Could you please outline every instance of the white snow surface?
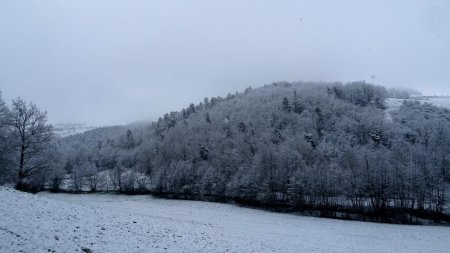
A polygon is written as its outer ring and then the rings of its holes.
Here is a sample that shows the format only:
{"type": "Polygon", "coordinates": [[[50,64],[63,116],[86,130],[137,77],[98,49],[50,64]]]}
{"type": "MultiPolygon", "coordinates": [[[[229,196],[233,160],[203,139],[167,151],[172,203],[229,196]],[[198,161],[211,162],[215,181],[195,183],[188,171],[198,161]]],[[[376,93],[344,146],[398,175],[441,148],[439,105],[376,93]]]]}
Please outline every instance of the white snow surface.
{"type": "Polygon", "coordinates": [[[36,195],[20,192],[0,186],[0,252],[83,252],[81,248],[89,249],[93,252],[450,252],[450,228],[441,226],[426,226],[396,225],[337,220],[268,212],[226,204],[157,199],[150,196],[129,196],[105,194],[80,194],[76,195],[43,193],[36,195]]]}

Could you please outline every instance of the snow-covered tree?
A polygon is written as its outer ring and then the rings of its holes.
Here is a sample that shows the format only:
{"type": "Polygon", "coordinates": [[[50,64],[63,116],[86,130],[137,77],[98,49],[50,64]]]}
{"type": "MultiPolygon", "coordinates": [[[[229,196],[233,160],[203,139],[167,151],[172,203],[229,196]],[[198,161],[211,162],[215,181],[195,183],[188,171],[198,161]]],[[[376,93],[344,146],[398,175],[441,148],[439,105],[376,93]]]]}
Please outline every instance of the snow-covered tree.
{"type": "Polygon", "coordinates": [[[40,110],[35,104],[31,103],[27,104],[23,99],[18,98],[13,101],[10,115],[7,121],[7,125],[11,131],[12,142],[11,145],[17,153],[17,158],[13,162],[17,170],[18,179],[17,184],[17,189],[26,189],[29,187],[27,179],[37,173],[44,169],[48,166],[46,155],[49,150],[49,144],[52,138],[52,129],[51,125],[47,124],[47,113],[40,110]]]}

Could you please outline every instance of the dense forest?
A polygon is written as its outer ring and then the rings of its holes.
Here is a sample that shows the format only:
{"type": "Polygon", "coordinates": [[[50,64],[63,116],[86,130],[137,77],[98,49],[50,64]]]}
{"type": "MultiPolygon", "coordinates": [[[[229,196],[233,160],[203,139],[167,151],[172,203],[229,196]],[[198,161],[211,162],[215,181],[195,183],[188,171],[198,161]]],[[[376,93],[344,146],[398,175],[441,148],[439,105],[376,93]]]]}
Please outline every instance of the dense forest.
{"type": "Polygon", "coordinates": [[[154,123],[100,128],[63,138],[51,137],[51,127],[46,122],[46,115],[33,104],[27,104],[19,98],[9,107],[0,99],[0,181],[13,182],[22,190],[46,190],[75,192],[94,191],[114,191],[128,193],[150,193],[165,197],[215,201],[229,201],[279,210],[307,212],[319,215],[346,218],[365,218],[395,222],[415,222],[419,218],[448,219],[447,207],[450,181],[450,110],[425,103],[405,101],[399,109],[390,112],[391,117],[386,117],[386,100],[388,96],[409,97],[409,93],[389,91],[383,87],[362,82],[342,83],[297,83],[279,82],[256,89],[248,88],[243,92],[221,97],[206,98],[199,104],[192,104],[180,111],[167,113],[154,123]]]}

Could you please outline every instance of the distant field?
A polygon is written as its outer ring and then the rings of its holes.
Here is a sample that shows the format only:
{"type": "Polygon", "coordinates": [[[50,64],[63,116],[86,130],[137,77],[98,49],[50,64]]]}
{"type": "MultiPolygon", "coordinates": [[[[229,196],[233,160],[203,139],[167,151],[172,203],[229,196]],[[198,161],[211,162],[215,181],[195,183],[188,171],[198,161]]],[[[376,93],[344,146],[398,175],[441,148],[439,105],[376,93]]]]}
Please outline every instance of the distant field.
{"type": "Polygon", "coordinates": [[[419,101],[422,103],[430,103],[436,106],[443,107],[450,109],[450,97],[415,97],[408,99],[388,98],[386,102],[387,102],[386,117],[388,120],[392,120],[392,118],[390,112],[391,112],[398,109],[402,105],[404,100],[413,101],[419,101]]]}
{"type": "Polygon", "coordinates": [[[419,101],[422,103],[430,103],[437,106],[448,108],[450,109],[450,97],[414,97],[409,99],[405,99],[391,98],[387,99],[388,110],[392,111],[393,110],[398,109],[402,104],[404,100],[415,101],[419,101]]]}
{"type": "Polygon", "coordinates": [[[443,107],[448,108],[450,109],[450,97],[432,97],[428,98],[426,97],[419,100],[422,102],[426,102],[434,104],[434,105],[443,107]]]}

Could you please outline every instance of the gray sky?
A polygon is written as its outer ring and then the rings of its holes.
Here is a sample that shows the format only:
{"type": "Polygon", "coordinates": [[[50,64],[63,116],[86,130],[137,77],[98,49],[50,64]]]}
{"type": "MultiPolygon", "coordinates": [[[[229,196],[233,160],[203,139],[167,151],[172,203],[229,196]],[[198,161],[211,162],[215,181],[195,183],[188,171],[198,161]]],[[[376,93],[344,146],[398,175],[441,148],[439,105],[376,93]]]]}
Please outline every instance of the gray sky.
{"type": "Polygon", "coordinates": [[[183,108],[191,102],[200,102],[205,97],[225,95],[229,92],[240,91],[249,86],[256,87],[279,80],[296,81],[337,81],[366,80],[380,85],[409,87],[421,90],[426,94],[450,94],[450,0],[424,1],[253,1],[178,1],[120,0],[32,1],[0,0],[0,89],[6,102],[18,96],[33,101],[48,112],[50,122],[79,122],[96,125],[123,124],[138,120],[154,119],[166,112],[183,108]]]}

